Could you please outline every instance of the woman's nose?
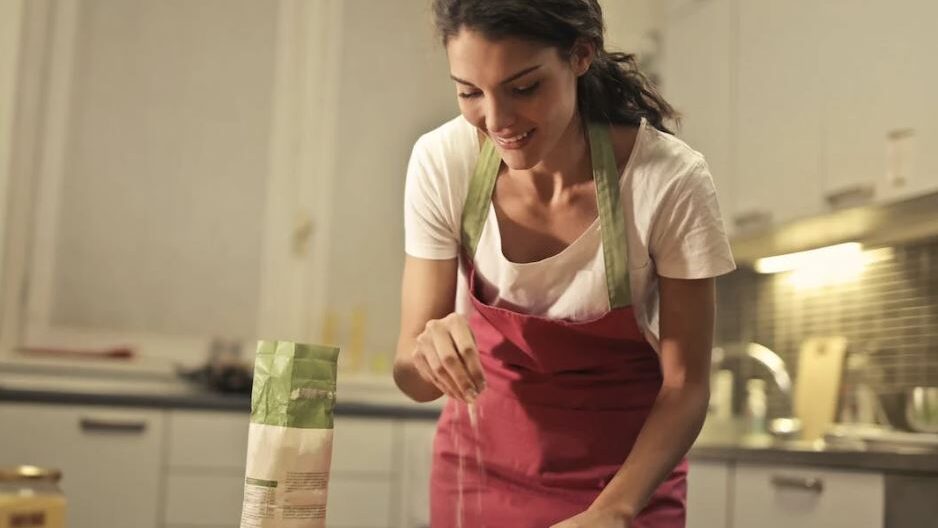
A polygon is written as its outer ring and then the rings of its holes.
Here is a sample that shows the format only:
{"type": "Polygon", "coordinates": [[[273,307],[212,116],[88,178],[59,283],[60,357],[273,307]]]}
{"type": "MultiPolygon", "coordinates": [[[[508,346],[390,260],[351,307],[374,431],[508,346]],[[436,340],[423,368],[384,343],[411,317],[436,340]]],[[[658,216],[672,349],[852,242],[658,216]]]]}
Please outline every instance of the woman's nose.
{"type": "Polygon", "coordinates": [[[514,117],[510,103],[498,98],[490,97],[487,101],[485,109],[485,121],[486,129],[492,133],[497,134],[501,131],[509,130],[514,123],[514,117]]]}

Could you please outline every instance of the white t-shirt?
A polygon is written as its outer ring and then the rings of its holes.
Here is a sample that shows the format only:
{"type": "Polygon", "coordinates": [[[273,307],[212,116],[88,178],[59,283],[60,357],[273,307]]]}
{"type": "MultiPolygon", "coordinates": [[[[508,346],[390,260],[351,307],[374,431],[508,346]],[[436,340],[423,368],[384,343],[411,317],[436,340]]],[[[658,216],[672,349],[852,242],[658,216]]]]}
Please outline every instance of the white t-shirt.
{"type": "MultiPolygon", "coordinates": [[[[686,279],[714,277],[734,270],[735,265],[720,215],[713,182],[703,156],[672,135],[662,133],[643,120],[631,154],[620,178],[620,200],[626,221],[630,282],[635,317],[649,342],[658,350],[658,276],[686,279]]],[[[491,205],[475,256],[476,273],[485,303],[524,313],[565,320],[580,321],[596,318],[609,310],[600,224],[598,218],[579,238],[556,255],[532,263],[515,263],[504,258],[495,210],[491,205]]],[[[421,136],[415,144],[409,163],[405,189],[405,251],[410,256],[428,259],[450,259],[460,256],[461,214],[480,149],[476,128],[460,116],[421,136]]],[[[472,308],[468,295],[467,268],[460,265],[456,305],[456,311],[467,315],[472,308]]]]}

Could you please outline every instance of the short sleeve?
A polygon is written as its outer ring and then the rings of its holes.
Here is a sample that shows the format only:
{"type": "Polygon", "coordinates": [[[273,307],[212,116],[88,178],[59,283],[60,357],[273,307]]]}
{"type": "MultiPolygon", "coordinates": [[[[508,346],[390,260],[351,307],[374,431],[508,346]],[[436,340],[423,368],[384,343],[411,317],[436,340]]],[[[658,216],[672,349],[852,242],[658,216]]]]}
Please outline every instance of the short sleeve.
{"type": "Polygon", "coordinates": [[[736,267],[722,220],[712,178],[705,161],[701,159],[681,177],[677,178],[663,196],[652,226],[650,251],[659,275],[670,278],[695,279],[714,277],[733,271],[736,267]]]}
{"type": "Polygon", "coordinates": [[[434,161],[431,147],[428,143],[428,139],[425,135],[417,141],[412,151],[407,170],[404,197],[405,252],[409,255],[420,258],[443,260],[458,257],[459,231],[451,211],[446,210],[453,205],[449,197],[444,167],[434,161]]]}

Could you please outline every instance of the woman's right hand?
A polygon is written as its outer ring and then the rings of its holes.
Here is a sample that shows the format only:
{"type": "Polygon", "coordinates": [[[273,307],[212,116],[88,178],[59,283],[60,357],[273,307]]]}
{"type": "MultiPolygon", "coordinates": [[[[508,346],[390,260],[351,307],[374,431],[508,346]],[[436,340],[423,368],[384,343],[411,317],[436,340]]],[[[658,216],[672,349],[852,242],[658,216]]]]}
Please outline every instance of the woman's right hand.
{"type": "Polygon", "coordinates": [[[426,323],[423,331],[417,336],[413,352],[412,361],[420,376],[427,382],[432,384],[449,397],[461,400],[468,403],[474,401],[485,386],[484,375],[474,337],[465,317],[456,313],[452,313],[443,318],[431,320],[426,323]]]}

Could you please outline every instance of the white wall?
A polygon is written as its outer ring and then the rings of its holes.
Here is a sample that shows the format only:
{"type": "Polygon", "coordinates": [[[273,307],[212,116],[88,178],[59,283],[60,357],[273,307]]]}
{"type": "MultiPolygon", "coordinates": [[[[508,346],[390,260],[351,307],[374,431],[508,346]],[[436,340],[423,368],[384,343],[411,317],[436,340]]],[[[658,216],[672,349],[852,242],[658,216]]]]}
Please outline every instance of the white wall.
{"type": "Polygon", "coordinates": [[[337,170],[333,187],[334,195],[327,304],[336,319],[337,337],[346,346],[347,360],[360,353],[390,361],[396,342],[399,324],[400,281],[403,262],[403,190],[407,162],[414,142],[419,136],[458,114],[455,92],[442,46],[435,38],[427,0],[398,0],[392,1],[344,0],[337,141],[337,170]],[[364,319],[356,331],[356,316],[364,319]]]}
{"type": "Polygon", "coordinates": [[[70,326],[112,328],[183,334],[254,333],[258,275],[270,118],[275,9],[254,0],[201,0],[197,2],[128,2],[124,0],[83,0],[79,5],[62,178],[58,203],[51,307],[51,322],[70,326]]]}
{"type": "Polygon", "coordinates": [[[650,40],[650,34],[661,29],[664,18],[664,0],[600,0],[607,28],[606,43],[608,49],[641,54],[653,52],[654,42],[650,40]]]}
{"type": "MultiPolygon", "coordinates": [[[[20,46],[20,38],[21,20],[23,4],[22,0],[0,0],[0,241],[4,239],[6,231],[7,207],[7,192],[12,162],[13,129],[16,104],[17,71],[20,46]]],[[[4,243],[0,242],[0,264],[4,259],[4,243]]]]}

